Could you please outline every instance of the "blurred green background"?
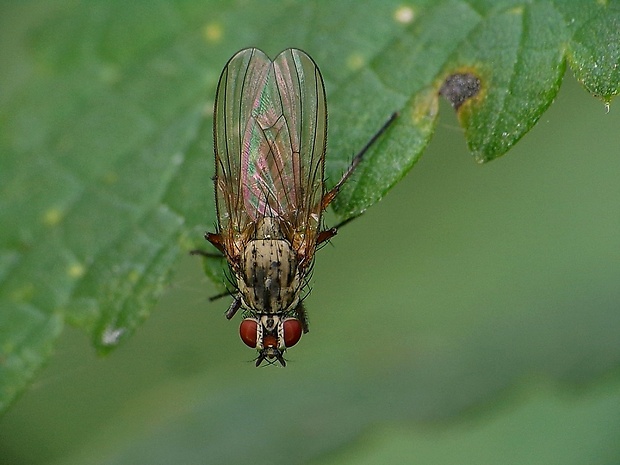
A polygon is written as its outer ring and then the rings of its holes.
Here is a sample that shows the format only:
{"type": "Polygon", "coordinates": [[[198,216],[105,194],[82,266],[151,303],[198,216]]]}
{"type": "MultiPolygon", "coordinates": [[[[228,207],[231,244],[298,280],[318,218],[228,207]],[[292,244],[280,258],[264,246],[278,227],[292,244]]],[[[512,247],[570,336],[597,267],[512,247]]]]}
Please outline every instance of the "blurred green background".
{"type": "Polygon", "coordinates": [[[557,99],[535,128],[503,158],[480,167],[470,159],[451,107],[442,102],[438,129],[429,149],[417,166],[384,200],[342,230],[332,243],[318,253],[312,291],[307,303],[312,329],[290,353],[287,369],[253,368],[253,353],[237,339],[237,324],[222,317],[229,300],[206,301],[217,289],[204,278],[199,260],[183,259],[163,300],[136,335],[107,358],[96,357],[86,336],[68,328],[53,359],[34,384],[0,422],[0,463],[13,465],[56,464],[277,463],[350,464],[356,463],[495,464],[612,464],[620,462],[620,335],[619,141],[620,114],[613,105],[609,113],[568,75],[557,99]]]}

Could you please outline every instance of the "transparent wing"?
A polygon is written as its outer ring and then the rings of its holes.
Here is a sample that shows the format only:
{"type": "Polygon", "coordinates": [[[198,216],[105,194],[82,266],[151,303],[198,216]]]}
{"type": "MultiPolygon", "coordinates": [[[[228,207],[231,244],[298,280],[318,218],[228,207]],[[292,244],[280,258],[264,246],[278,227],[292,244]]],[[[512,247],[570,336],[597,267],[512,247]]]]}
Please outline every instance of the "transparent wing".
{"type": "Polygon", "coordinates": [[[239,51],[228,63],[222,73],[217,89],[214,130],[216,153],[216,196],[220,231],[233,235],[241,234],[249,224],[265,216],[278,217],[288,222],[294,234],[303,238],[294,242],[307,244],[317,236],[320,223],[327,122],[325,93],[322,78],[316,65],[310,57],[300,50],[292,49],[285,50],[272,61],[260,50],[254,48],[239,51]]]}

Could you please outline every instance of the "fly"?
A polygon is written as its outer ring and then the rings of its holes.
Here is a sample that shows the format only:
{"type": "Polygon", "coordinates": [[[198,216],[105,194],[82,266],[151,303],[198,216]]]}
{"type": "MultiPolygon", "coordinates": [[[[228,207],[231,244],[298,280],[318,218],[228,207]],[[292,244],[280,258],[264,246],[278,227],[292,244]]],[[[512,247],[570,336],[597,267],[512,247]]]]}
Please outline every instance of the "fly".
{"type": "MultiPolygon", "coordinates": [[[[361,160],[364,153],[395,118],[395,113],[355,158],[338,183],[331,190],[325,191],[324,168],[327,133],[327,110],[323,79],[315,62],[302,50],[286,49],[273,60],[257,48],[248,48],[240,51],[231,58],[222,72],[217,88],[214,115],[215,173],[214,179],[217,215],[217,232],[205,234],[205,239],[215,246],[225,257],[233,275],[236,292],[226,315],[229,320],[242,308],[244,316],[240,328],[240,337],[244,343],[258,352],[256,367],[263,362],[285,365],[284,352],[296,344],[309,329],[302,299],[302,291],[307,283],[317,247],[337,234],[337,228],[322,229],[322,215],[361,160]]],[[[209,255],[197,249],[194,254],[209,255]]]]}

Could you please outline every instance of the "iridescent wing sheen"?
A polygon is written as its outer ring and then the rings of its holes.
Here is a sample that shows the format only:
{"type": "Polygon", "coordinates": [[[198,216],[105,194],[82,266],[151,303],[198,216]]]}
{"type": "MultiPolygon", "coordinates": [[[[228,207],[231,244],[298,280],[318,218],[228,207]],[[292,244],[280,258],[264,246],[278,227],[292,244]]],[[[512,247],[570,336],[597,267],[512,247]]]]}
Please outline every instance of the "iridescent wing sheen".
{"type": "Polygon", "coordinates": [[[259,49],[251,48],[240,51],[231,58],[221,74],[216,96],[214,129],[216,164],[216,196],[218,212],[219,232],[225,237],[232,237],[243,233],[249,225],[264,217],[277,217],[286,221],[298,239],[294,241],[300,247],[307,247],[318,234],[322,209],[321,201],[324,193],[323,178],[327,123],[326,99],[322,78],[317,66],[308,55],[298,49],[288,49],[279,54],[273,61],[259,49]]]}

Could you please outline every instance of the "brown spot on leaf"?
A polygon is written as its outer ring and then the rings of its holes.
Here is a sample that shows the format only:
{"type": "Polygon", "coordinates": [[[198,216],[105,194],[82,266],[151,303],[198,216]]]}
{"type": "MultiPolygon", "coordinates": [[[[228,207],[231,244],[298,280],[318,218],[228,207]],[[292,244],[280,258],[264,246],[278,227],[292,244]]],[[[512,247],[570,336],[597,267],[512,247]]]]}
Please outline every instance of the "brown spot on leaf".
{"type": "Polygon", "coordinates": [[[475,96],[479,93],[481,85],[481,81],[476,75],[469,73],[456,73],[447,77],[440,89],[440,94],[444,96],[452,105],[455,110],[458,110],[461,105],[471,98],[475,96]]]}

